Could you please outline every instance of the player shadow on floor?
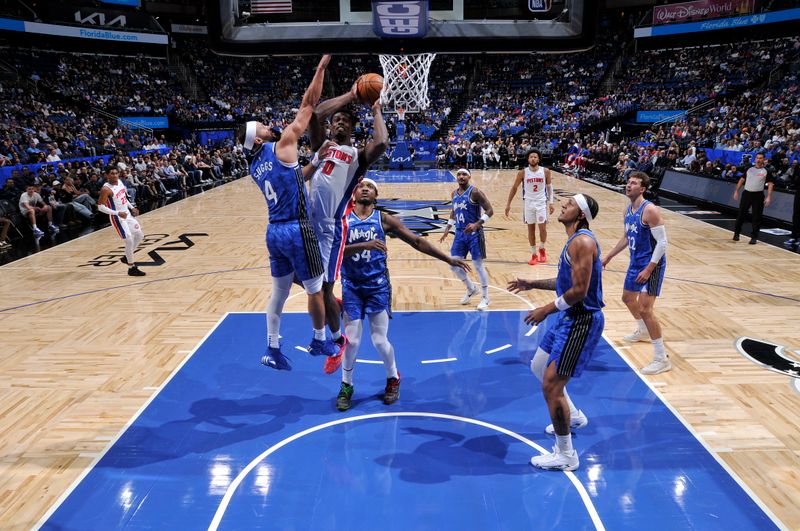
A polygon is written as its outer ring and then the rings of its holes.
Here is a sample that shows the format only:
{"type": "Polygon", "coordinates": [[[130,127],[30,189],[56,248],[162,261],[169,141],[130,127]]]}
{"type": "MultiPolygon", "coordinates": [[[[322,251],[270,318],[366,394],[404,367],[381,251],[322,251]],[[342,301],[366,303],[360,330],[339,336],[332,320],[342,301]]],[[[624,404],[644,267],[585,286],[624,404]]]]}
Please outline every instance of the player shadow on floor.
{"type": "Polygon", "coordinates": [[[236,400],[209,398],[196,401],[191,404],[189,411],[192,416],[153,426],[143,426],[144,420],[140,419],[130,427],[98,464],[98,468],[134,468],[164,461],[177,459],[192,454],[200,455],[243,442],[267,437],[285,430],[309,416],[330,414],[331,399],[311,399],[307,397],[291,395],[283,396],[265,394],[257,397],[236,400]]]}
{"type": "Polygon", "coordinates": [[[403,428],[404,435],[419,438],[430,438],[431,440],[421,443],[411,452],[398,452],[382,455],[373,459],[377,464],[398,470],[399,478],[404,481],[421,484],[445,483],[457,477],[499,475],[523,475],[532,473],[526,457],[529,447],[505,435],[490,435],[474,437],[468,437],[459,433],[443,430],[433,430],[416,427],[403,428]],[[513,443],[521,454],[516,462],[508,462],[509,448],[513,443]]]}

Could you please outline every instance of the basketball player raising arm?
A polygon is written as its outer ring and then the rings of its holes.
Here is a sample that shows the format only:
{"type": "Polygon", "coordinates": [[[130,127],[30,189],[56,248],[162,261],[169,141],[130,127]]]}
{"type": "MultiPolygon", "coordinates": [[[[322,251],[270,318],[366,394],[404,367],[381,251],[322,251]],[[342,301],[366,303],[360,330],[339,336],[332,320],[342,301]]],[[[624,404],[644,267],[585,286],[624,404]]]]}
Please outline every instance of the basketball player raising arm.
{"type": "Polygon", "coordinates": [[[352,146],[352,135],[357,119],[349,104],[355,101],[355,89],[351,92],[320,104],[315,111],[310,129],[312,149],[317,149],[324,141],[324,128],[321,121],[331,114],[331,133],[333,142],[323,157],[319,157],[315,164],[319,165],[311,180],[311,218],[319,245],[325,274],[323,288],[326,311],[326,319],[333,339],[339,346],[339,354],[327,360],[324,369],[326,373],[332,373],[339,367],[347,340],[341,333],[339,316],[341,309],[333,293],[333,287],[338,275],[343,257],[346,230],[345,215],[351,204],[354,189],[371,164],[383,155],[388,145],[388,133],[379,102],[375,101],[372,106],[374,120],[372,137],[363,150],[359,150],[352,146]]]}
{"type": "Polygon", "coordinates": [[[281,134],[261,122],[251,121],[243,125],[237,133],[245,149],[250,150],[250,174],[264,195],[268,208],[267,247],[269,252],[272,292],[267,308],[268,350],[261,360],[262,364],[275,369],[291,370],[291,365],[280,349],[280,324],[283,308],[295,276],[303,285],[308,295],[308,311],[311,317],[314,333],[308,352],[313,355],[333,355],[336,351],[335,345],[324,336],[325,308],[322,293],[323,269],[318,245],[307,211],[308,198],[298,161],[297,141],[308,125],[314,106],[321,94],[325,72],[330,56],[323,56],[310,83],[294,121],[281,134]]]}

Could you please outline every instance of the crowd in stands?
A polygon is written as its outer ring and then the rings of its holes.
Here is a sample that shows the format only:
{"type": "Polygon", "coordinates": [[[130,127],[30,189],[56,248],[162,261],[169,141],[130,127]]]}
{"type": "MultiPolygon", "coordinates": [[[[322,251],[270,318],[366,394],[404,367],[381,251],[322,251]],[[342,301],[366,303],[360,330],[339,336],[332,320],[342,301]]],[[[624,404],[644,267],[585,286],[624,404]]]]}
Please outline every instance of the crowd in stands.
{"type": "MultiPolygon", "coordinates": [[[[603,170],[619,181],[634,169],[650,171],[672,166],[736,181],[754,153],[764,153],[781,186],[795,186],[800,162],[800,99],[797,62],[800,57],[800,37],[703,47],[626,52],[623,34],[608,24],[595,48],[578,54],[514,55],[438,55],[429,77],[430,108],[420,113],[406,113],[403,123],[407,140],[439,140],[434,159],[440,167],[513,168],[524,164],[524,153],[533,146],[563,162],[572,172],[603,170]],[[707,106],[671,122],[621,133],[620,118],[640,109],[688,109],[705,101],[707,106]]],[[[246,171],[242,149],[231,140],[212,147],[177,141],[170,148],[161,133],[125,127],[112,115],[166,115],[175,124],[227,126],[252,118],[282,126],[291,122],[318,57],[271,57],[232,59],[211,53],[202,39],[178,40],[176,55],[191,71],[201,91],[188,97],[166,58],[102,56],[103,75],[99,75],[97,57],[82,54],[4,47],[5,60],[16,68],[17,75],[0,78],[0,167],[14,167],[0,197],[16,205],[32,185],[50,211],[54,228],[66,221],[92,221],[104,164],[117,165],[132,196],[151,201],[221,182],[246,171]]],[[[358,75],[382,70],[375,56],[334,57],[326,75],[325,98],[348,91],[358,75]]],[[[372,130],[370,107],[360,104],[354,134],[357,143],[367,139],[372,130]]],[[[398,116],[385,114],[392,139],[398,132],[398,116]]],[[[313,156],[306,142],[299,148],[302,161],[313,156]]]]}

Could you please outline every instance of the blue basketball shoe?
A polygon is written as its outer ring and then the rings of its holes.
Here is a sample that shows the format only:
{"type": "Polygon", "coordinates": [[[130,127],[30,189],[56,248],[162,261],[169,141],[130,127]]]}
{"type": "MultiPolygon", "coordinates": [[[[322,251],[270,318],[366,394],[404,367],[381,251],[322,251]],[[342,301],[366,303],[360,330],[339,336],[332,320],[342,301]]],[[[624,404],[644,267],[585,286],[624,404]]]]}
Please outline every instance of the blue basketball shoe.
{"type": "Polygon", "coordinates": [[[329,339],[322,340],[312,339],[312,340],[308,348],[308,353],[313,356],[335,356],[339,351],[339,347],[333,340],[329,339]]]}
{"type": "Polygon", "coordinates": [[[286,356],[282,354],[280,348],[269,347],[266,355],[261,358],[261,363],[266,366],[278,370],[285,370],[289,371],[292,370],[289,360],[286,356]]]}

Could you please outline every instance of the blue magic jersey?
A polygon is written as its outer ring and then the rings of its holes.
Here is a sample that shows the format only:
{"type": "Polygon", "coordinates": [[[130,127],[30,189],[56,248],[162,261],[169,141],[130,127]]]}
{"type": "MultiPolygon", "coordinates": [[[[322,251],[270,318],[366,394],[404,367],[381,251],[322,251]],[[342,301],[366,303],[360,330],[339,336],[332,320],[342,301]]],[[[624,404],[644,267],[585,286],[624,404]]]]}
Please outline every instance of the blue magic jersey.
{"type": "MultiPolygon", "coordinates": [[[[630,262],[629,269],[640,270],[647,266],[650,261],[656,242],[651,233],[650,227],[643,224],[642,217],[644,210],[651,201],[645,200],[634,213],[631,205],[626,211],[624,219],[624,223],[630,254],[630,262]]],[[[666,261],[666,256],[663,256],[659,263],[663,265],[666,261]]]]}
{"type": "Polygon", "coordinates": [[[276,143],[268,142],[254,155],[250,165],[250,170],[252,178],[260,188],[266,200],[268,208],[269,223],[308,220],[307,210],[308,198],[301,169],[298,163],[287,164],[280,161],[275,153],[276,143]]]}
{"type": "Polygon", "coordinates": [[[603,299],[601,273],[602,275],[602,265],[599,244],[591,231],[584,229],[580,229],[568,239],[560,255],[558,266],[558,272],[556,282],[556,291],[557,295],[561,296],[572,287],[572,266],[568,251],[569,246],[575,237],[584,234],[592,238],[597,247],[597,256],[594,260],[592,267],[592,272],[588,291],[584,300],[570,308],[567,312],[585,310],[593,311],[600,310],[604,306],[603,299]]]}
{"type": "MultiPolygon", "coordinates": [[[[386,275],[386,255],[383,251],[372,249],[374,250],[365,250],[345,258],[342,262],[341,273],[344,280],[362,286],[366,284],[375,284],[380,285],[387,282],[386,275]]],[[[381,213],[376,208],[370,216],[362,220],[352,211],[347,217],[347,228],[346,245],[371,241],[377,239],[385,242],[386,239],[381,220],[381,213]]]]}
{"type": "Polygon", "coordinates": [[[461,231],[465,229],[467,225],[477,222],[480,218],[481,212],[481,208],[479,204],[472,201],[470,197],[474,187],[471,184],[464,192],[460,194],[458,188],[454,193],[452,201],[452,208],[456,223],[455,227],[457,231],[461,231]]]}

